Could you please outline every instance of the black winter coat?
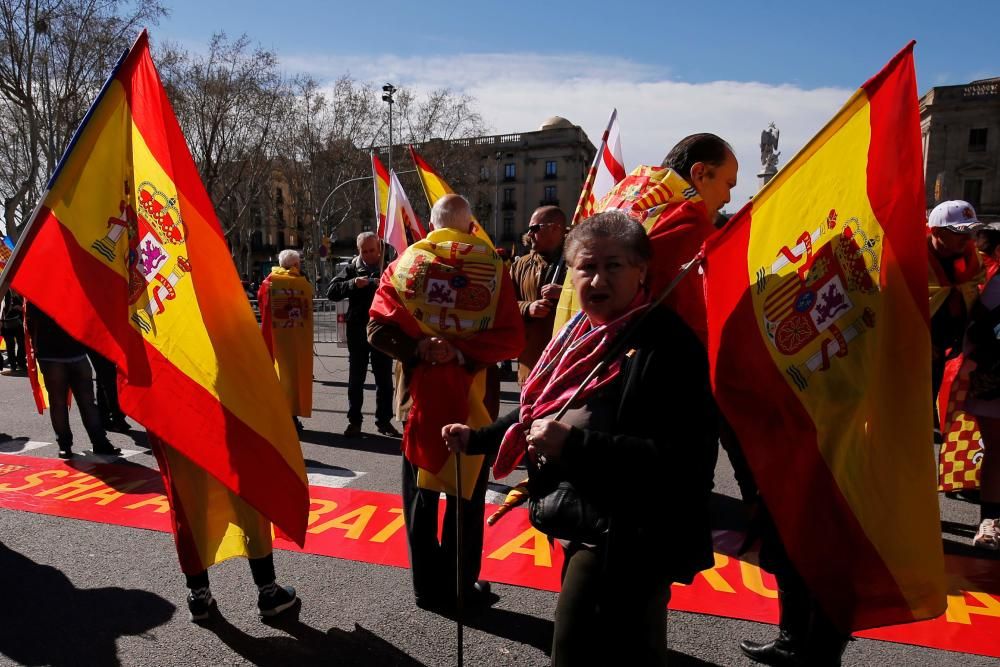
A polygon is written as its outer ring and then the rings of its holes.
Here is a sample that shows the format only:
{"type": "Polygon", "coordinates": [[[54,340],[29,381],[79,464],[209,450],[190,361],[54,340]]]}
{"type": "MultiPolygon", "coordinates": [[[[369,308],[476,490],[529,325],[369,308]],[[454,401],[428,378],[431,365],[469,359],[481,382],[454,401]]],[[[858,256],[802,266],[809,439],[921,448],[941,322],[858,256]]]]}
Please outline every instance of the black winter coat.
{"type": "MultiPolygon", "coordinates": [[[[348,309],[346,320],[349,338],[367,339],[365,329],[369,319],[369,312],[380,278],[380,267],[369,268],[364,265],[359,256],[355,256],[332,280],[327,290],[327,298],[332,301],[348,300],[348,309]],[[360,276],[369,277],[369,284],[363,288],[355,288],[354,279],[360,276]]],[[[395,259],[395,250],[390,246],[386,246],[385,267],[395,259]]]]}
{"type": "MultiPolygon", "coordinates": [[[[713,565],[709,509],[717,451],[717,413],[710,389],[706,352],[694,333],[672,310],[658,306],[632,336],[620,375],[595,398],[614,402],[613,427],[607,433],[573,427],[559,459],[560,470],[583,497],[610,517],[605,566],[612,577],[632,581],[642,577],[689,583],[696,573],[713,565]]],[[[516,410],[487,427],[473,433],[468,451],[495,457],[504,432],[518,419],[516,410]]]]}

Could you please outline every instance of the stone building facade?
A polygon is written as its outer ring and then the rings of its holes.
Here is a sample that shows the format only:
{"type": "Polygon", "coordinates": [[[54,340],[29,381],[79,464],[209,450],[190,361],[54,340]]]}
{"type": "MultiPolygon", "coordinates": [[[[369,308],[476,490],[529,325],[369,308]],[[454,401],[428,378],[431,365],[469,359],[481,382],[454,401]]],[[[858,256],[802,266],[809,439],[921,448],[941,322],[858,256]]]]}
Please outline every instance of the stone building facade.
{"type": "Polygon", "coordinates": [[[926,203],[928,210],[941,201],[963,198],[972,204],[981,218],[988,221],[1000,221],[1000,77],[976,81],[962,85],[933,87],[920,98],[920,109],[926,189],[926,203]]]}

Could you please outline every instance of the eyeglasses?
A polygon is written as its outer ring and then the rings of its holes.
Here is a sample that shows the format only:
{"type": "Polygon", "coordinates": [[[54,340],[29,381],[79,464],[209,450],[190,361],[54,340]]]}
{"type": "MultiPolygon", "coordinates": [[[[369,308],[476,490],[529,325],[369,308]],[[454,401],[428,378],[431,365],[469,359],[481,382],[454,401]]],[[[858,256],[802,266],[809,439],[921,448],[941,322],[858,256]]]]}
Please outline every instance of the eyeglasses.
{"type": "Polygon", "coordinates": [[[527,233],[538,233],[543,227],[558,223],[535,223],[537,224],[532,224],[527,227],[527,233]]]}

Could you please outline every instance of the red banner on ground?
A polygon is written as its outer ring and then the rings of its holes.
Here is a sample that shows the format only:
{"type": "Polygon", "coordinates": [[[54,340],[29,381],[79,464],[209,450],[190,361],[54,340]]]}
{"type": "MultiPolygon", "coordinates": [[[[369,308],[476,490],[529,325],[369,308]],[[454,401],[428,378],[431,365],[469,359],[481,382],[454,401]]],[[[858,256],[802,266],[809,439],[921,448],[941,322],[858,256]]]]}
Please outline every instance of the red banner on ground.
{"type": "MultiPolygon", "coordinates": [[[[0,507],[170,533],[169,509],[158,472],[134,465],[73,462],[0,454],[0,507]]],[[[277,548],[398,567],[408,567],[403,518],[398,495],[367,491],[312,486],[306,545],[303,550],[286,540],[276,539],[277,548]]],[[[946,560],[949,584],[948,611],[938,619],[862,632],[857,636],[954,651],[1000,657],[1000,561],[949,556],[946,560]]],[[[734,557],[742,537],[734,532],[717,532],[714,568],[701,572],[690,586],[674,586],[670,609],[772,623],[777,622],[777,594],[773,577],[757,567],[754,556],[734,557]]],[[[550,548],[547,539],[530,526],[524,509],[515,509],[495,526],[486,528],[482,576],[491,581],[558,592],[562,555],[560,548],[550,548]]]]}

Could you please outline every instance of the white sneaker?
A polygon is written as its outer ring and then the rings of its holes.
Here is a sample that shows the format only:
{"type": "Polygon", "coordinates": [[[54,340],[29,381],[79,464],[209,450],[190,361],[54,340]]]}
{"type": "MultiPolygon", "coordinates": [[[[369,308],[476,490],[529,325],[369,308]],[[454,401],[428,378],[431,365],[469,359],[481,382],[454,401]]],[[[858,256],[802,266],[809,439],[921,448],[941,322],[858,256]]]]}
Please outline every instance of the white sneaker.
{"type": "Polygon", "coordinates": [[[1000,550],[1000,520],[992,519],[984,519],[981,523],[978,531],[973,541],[973,546],[981,548],[996,551],[1000,550]]]}

